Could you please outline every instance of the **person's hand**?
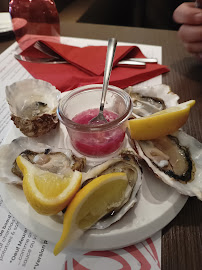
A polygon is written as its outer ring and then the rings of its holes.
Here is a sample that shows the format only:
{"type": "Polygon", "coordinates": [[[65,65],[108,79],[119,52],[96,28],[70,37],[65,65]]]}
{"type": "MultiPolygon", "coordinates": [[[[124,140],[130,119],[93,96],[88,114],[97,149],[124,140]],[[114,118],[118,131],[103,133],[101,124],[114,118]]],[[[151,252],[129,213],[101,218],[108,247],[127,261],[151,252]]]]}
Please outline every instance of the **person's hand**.
{"type": "Polygon", "coordinates": [[[176,8],[173,14],[173,19],[178,23],[182,24],[180,28],[179,27],[178,35],[187,51],[193,54],[202,59],[202,9],[196,8],[196,7],[195,3],[191,2],[182,4],[176,8]]]}

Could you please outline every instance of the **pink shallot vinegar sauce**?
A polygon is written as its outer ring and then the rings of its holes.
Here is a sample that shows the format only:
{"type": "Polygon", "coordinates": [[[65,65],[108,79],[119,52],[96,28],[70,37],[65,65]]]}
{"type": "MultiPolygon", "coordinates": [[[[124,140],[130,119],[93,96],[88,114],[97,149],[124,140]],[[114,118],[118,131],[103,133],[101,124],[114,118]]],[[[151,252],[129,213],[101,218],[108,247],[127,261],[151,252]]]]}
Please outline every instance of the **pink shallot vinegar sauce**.
{"type": "MultiPolygon", "coordinates": [[[[121,127],[117,127],[109,131],[103,131],[87,133],[83,132],[80,132],[79,136],[75,136],[71,138],[73,146],[77,149],[80,153],[93,156],[102,156],[113,153],[115,151],[120,147],[124,139],[125,135],[125,131],[120,128],[121,127]]],[[[90,109],[80,113],[73,117],[72,121],[81,124],[88,124],[91,119],[98,115],[99,109],[90,109]]],[[[104,115],[107,121],[110,122],[118,118],[118,114],[108,110],[104,110],[104,115]]]]}

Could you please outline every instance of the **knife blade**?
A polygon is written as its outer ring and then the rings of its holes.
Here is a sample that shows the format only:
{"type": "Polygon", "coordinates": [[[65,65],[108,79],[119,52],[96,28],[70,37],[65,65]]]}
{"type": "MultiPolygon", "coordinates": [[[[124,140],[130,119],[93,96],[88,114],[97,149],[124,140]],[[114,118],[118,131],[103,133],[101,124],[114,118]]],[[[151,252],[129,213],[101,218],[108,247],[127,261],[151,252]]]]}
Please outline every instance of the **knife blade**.
{"type": "Polygon", "coordinates": [[[157,59],[155,58],[129,58],[124,60],[134,61],[137,62],[135,61],[146,63],[157,63],[157,59]]]}
{"type": "Polygon", "coordinates": [[[122,60],[118,62],[117,66],[126,67],[142,68],[145,68],[146,67],[146,63],[141,62],[137,61],[123,60],[122,60]]]}

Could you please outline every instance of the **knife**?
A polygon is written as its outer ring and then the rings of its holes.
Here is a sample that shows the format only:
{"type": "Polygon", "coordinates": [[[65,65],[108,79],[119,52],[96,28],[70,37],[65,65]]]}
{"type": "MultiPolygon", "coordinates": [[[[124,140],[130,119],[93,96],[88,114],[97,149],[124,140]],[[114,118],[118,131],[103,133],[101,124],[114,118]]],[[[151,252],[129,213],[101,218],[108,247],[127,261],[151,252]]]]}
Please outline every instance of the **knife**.
{"type": "MultiPolygon", "coordinates": [[[[38,58],[25,56],[19,55],[18,56],[17,54],[13,56],[18,60],[27,62],[36,63],[53,64],[65,63],[67,64],[69,63],[65,60],[61,60],[54,57],[50,58],[38,58]]],[[[147,65],[145,63],[136,61],[122,60],[123,61],[118,62],[118,66],[129,66],[141,68],[143,68],[147,65]]]]}
{"type": "MultiPolygon", "coordinates": [[[[150,58],[130,58],[128,59],[119,61],[117,65],[117,66],[128,67],[140,68],[144,68],[146,67],[146,63],[156,63],[157,61],[156,59],[150,58]]],[[[17,59],[17,60],[34,63],[38,63],[57,64],[64,63],[68,64],[69,63],[65,60],[62,60],[54,57],[50,58],[39,58],[24,56],[17,54],[13,56],[17,59]]]]}

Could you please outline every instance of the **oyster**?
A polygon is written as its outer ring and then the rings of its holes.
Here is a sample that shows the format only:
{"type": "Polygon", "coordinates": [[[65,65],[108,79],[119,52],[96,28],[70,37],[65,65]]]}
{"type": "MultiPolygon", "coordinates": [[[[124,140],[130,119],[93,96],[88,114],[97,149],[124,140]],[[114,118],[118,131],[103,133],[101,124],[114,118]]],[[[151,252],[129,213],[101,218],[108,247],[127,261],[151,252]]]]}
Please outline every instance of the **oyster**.
{"type": "Polygon", "coordinates": [[[115,157],[91,169],[87,173],[83,173],[82,181],[83,181],[82,186],[87,185],[89,181],[93,181],[93,179],[101,175],[116,172],[124,172],[127,174],[128,182],[128,186],[126,190],[125,199],[123,202],[112,209],[109,210],[109,214],[97,222],[92,228],[100,229],[104,229],[108,227],[112,224],[121,219],[128,210],[133,207],[137,200],[136,196],[139,189],[141,185],[142,179],[142,172],[140,167],[137,161],[133,151],[125,150],[117,157],[115,157]]]}
{"type": "Polygon", "coordinates": [[[179,193],[190,196],[196,196],[202,201],[202,181],[201,177],[202,167],[202,144],[195,139],[184,132],[180,130],[175,133],[171,135],[157,139],[149,141],[134,141],[136,151],[141,158],[145,160],[147,164],[159,178],[169,185],[176,189],[179,193]]]}
{"type": "Polygon", "coordinates": [[[179,96],[173,93],[168,85],[160,84],[161,85],[142,87],[129,87],[125,89],[130,95],[133,102],[133,109],[132,116],[136,118],[144,117],[165,109],[169,107],[176,106],[178,103],[179,96]]]}
{"type": "Polygon", "coordinates": [[[37,137],[44,134],[48,133],[52,129],[56,128],[58,121],[56,110],[60,96],[60,92],[53,86],[49,83],[41,80],[31,79],[25,79],[27,80],[20,81],[6,87],[6,98],[10,108],[11,114],[11,118],[16,126],[16,127],[20,129],[23,134],[29,137],[37,137]]]}
{"type": "Polygon", "coordinates": [[[0,179],[5,183],[22,185],[22,180],[23,176],[15,161],[16,157],[21,154],[22,156],[38,167],[43,170],[47,170],[54,173],[60,174],[64,174],[70,170],[78,170],[82,171],[84,169],[86,162],[86,158],[79,158],[72,154],[71,150],[65,149],[61,149],[53,147],[43,144],[34,142],[31,138],[21,137],[11,142],[11,144],[4,145],[0,147],[0,179]]]}

